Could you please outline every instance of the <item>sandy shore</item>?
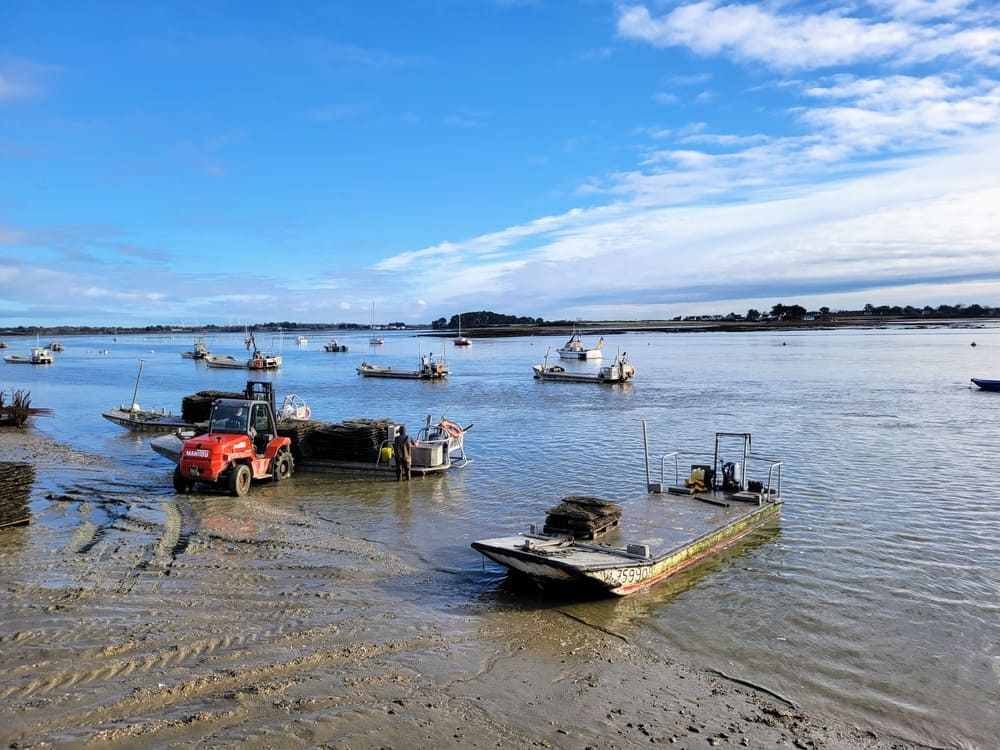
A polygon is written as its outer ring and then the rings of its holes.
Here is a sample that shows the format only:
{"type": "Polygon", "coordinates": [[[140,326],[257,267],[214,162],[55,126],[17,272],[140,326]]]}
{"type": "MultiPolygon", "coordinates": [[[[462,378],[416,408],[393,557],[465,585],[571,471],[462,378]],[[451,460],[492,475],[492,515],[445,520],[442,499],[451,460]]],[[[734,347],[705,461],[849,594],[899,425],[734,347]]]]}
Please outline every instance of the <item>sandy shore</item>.
{"type": "MultiPolygon", "coordinates": [[[[543,747],[568,748],[694,747],[921,748],[873,728],[848,726],[832,717],[810,715],[795,704],[796,696],[778,696],[748,676],[698,671],[650,650],[627,628],[620,632],[556,605],[515,609],[475,600],[459,611],[437,613],[422,566],[374,543],[342,520],[323,528],[288,504],[263,508],[252,499],[232,500],[233,513],[199,514],[167,494],[150,499],[123,481],[103,487],[95,478],[109,467],[28,430],[0,430],[0,461],[31,461],[37,468],[30,504],[45,517],[29,526],[0,530],[0,572],[4,593],[0,679],[0,736],[8,747],[313,747],[338,748],[543,747]]],[[[309,493],[306,483],[292,491],[309,493]]]]}

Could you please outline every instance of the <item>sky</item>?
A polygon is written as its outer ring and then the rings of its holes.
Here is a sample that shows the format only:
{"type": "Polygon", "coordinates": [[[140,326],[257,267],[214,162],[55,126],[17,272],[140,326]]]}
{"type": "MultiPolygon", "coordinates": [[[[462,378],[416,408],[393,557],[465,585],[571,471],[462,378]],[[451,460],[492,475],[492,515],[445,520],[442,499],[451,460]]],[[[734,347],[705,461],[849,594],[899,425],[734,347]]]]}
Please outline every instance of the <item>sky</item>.
{"type": "Polygon", "coordinates": [[[40,2],[4,0],[0,13],[0,325],[191,326],[271,322],[419,324],[477,309],[554,320],[642,320],[771,309],[775,304],[842,310],[884,305],[1000,304],[1000,6],[993,0],[878,0],[858,3],[566,0],[300,0],[290,3],[226,0],[40,2]]]}

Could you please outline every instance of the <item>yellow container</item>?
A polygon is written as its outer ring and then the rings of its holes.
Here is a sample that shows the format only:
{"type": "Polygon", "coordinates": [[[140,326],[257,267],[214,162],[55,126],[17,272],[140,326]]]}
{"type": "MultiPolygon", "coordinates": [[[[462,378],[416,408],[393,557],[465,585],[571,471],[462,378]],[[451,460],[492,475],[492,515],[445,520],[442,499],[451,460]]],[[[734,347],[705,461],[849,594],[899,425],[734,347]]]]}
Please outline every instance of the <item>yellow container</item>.
{"type": "Polygon", "coordinates": [[[691,471],[691,477],[690,477],[693,482],[701,482],[703,485],[705,482],[705,472],[704,468],[700,467],[693,467],[691,471]]]}
{"type": "Polygon", "coordinates": [[[391,461],[393,457],[393,450],[391,446],[383,446],[381,450],[381,462],[387,463],[391,461]]]}

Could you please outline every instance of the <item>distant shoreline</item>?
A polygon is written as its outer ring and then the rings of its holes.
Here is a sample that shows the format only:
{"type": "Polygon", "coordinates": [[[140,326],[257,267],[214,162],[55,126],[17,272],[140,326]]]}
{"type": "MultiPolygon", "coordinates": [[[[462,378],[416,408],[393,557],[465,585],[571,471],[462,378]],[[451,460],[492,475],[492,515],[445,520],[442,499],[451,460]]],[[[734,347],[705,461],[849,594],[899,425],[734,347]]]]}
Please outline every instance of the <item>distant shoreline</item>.
{"type": "MultiPolygon", "coordinates": [[[[611,335],[627,333],[765,332],[786,331],[811,331],[850,328],[868,329],[903,327],[915,329],[932,328],[980,329],[988,327],[990,323],[1000,323],[996,318],[967,318],[927,319],[853,317],[822,320],[798,321],[750,321],[728,320],[612,322],[582,322],[575,325],[518,325],[463,329],[463,334],[469,338],[485,338],[569,334],[574,331],[591,335],[611,335]]],[[[449,338],[458,334],[453,330],[441,331],[427,331],[419,335],[449,338]]]]}
{"type": "MultiPolygon", "coordinates": [[[[463,334],[470,338],[489,338],[571,334],[574,330],[591,335],[608,335],[645,332],[667,333],[716,332],[746,332],[820,330],[846,328],[885,328],[889,327],[924,328],[986,328],[992,323],[1000,324],[1000,319],[993,317],[917,318],[883,316],[831,316],[819,319],[787,321],[761,320],[755,321],[726,319],[712,320],[583,321],[534,324],[518,324],[463,328],[463,334]]],[[[244,332],[244,327],[151,327],[110,329],[106,327],[59,326],[53,327],[22,329],[0,329],[0,339],[29,337],[46,338],[78,336],[176,335],[199,336],[244,332]]],[[[275,333],[342,332],[368,332],[370,327],[351,324],[292,324],[286,327],[256,326],[254,331],[275,333]]],[[[428,326],[411,326],[406,328],[380,329],[411,331],[421,336],[451,338],[457,335],[457,329],[434,329],[428,326]]]]}

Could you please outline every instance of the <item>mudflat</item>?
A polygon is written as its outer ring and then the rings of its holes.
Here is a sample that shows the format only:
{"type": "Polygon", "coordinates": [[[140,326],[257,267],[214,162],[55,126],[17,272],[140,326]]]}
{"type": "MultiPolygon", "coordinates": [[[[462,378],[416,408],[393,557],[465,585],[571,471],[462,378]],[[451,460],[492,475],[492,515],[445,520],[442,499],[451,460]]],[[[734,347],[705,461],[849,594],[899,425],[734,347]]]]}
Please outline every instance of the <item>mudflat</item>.
{"type": "Polygon", "coordinates": [[[833,717],[813,715],[747,676],[701,671],[646,648],[631,631],[619,632],[558,605],[513,607],[479,598],[447,610],[436,606],[426,565],[374,540],[345,516],[330,518],[315,487],[304,481],[286,491],[317,495],[312,503],[268,503],[255,496],[214,499],[211,511],[191,512],[193,500],[138,490],[100,459],[55,443],[28,428],[0,430],[0,460],[30,462],[37,470],[29,505],[47,521],[0,530],[0,580],[4,594],[0,627],[0,737],[8,747],[317,747],[330,748],[553,747],[559,748],[704,747],[901,748],[921,747],[871,728],[849,726],[833,717]]]}

